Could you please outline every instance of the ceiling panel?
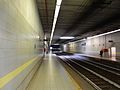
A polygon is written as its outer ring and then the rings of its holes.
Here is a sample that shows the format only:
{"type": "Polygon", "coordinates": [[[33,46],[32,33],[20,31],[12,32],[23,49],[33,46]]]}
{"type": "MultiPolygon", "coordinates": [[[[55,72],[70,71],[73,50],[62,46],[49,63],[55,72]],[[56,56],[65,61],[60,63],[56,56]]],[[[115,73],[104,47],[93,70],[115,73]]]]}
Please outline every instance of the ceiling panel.
{"type": "MultiPolygon", "coordinates": [[[[56,25],[52,44],[53,43],[66,43],[70,40],[60,40],[59,37],[62,36],[74,36],[76,37],[75,40],[98,34],[105,32],[114,30],[120,28],[120,0],[63,0],[62,2],[60,11],[56,25]]],[[[37,0],[37,3],[41,21],[43,26],[44,31],[48,36],[49,34],[48,38],[50,38],[51,28],[52,30],[52,25],[54,14],[56,0],[42,0],[37,0]],[[46,6],[45,1],[47,2],[47,8],[46,10],[46,6]]]]}

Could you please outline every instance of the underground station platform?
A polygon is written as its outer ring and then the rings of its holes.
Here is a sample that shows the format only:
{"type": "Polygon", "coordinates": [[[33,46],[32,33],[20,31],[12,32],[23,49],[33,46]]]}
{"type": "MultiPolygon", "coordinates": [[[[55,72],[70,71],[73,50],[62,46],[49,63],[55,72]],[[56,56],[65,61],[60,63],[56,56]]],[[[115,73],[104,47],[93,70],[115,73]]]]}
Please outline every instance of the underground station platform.
{"type": "Polygon", "coordinates": [[[120,0],[0,0],[0,90],[120,90],[120,0]]]}
{"type": "Polygon", "coordinates": [[[116,61],[107,60],[102,58],[103,59],[92,57],[87,56],[80,54],[62,53],[58,53],[54,54],[51,53],[47,54],[46,54],[38,70],[35,75],[32,79],[28,87],[27,86],[27,90],[119,90],[120,88],[120,79],[119,81],[120,75],[120,63],[116,61]]]}

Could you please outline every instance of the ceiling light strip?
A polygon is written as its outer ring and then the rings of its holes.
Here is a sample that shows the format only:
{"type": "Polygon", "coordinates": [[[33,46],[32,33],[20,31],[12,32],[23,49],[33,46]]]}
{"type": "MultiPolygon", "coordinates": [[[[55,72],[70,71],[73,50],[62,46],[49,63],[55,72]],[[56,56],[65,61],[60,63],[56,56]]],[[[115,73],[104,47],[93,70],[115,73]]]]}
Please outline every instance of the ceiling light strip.
{"type": "Polygon", "coordinates": [[[117,32],[119,32],[120,30],[120,29],[119,29],[105,33],[97,35],[91,37],[87,37],[87,39],[90,39],[102,36],[110,34],[117,32]]]}
{"type": "Polygon", "coordinates": [[[74,39],[74,37],[70,36],[66,36],[64,37],[60,37],[60,39],[74,39]]]}
{"type": "Polygon", "coordinates": [[[56,5],[54,17],[52,29],[50,40],[50,46],[53,38],[53,35],[54,33],[57,20],[59,13],[62,1],[63,0],[57,0],[56,5]]]}
{"type": "MultiPolygon", "coordinates": [[[[87,37],[87,39],[81,39],[76,41],[72,41],[74,42],[85,41],[85,40],[95,38],[106,35],[118,32],[120,31],[120,29],[119,29],[105,33],[97,35],[91,37],[87,37]]],[[[73,43],[71,42],[70,42],[68,43],[73,43]]]]}

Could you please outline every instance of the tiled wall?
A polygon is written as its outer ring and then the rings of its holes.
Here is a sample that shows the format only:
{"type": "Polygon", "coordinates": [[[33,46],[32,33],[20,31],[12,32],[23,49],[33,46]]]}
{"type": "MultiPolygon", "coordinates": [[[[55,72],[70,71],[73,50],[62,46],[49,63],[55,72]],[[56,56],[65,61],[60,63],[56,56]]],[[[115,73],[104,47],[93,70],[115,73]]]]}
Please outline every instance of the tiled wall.
{"type": "MultiPolygon", "coordinates": [[[[39,42],[38,37],[39,35],[41,40],[43,39],[43,33],[41,25],[39,20],[38,13],[36,6],[35,0],[0,0],[0,78],[4,77],[6,75],[14,70],[18,67],[22,65],[31,59],[41,54],[42,54],[42,42],[39,42]]],[[[31,70],[38,61],[37,60],[26,70],[13,80],[11,81],[2,88],[4,90],[16,90],[21,83],[25,78],[28,73],[30,73],[31,70]]],[[[23,90],[22,88],[21,90],[23,90]]]]}
{"type": "MultiPolygon", "coordinates": [[[[69,52],[73,52],[74,50],[74,52],[87,54],[94,55],[99,55],[99,52],[100,50],[105,48],[110,49],[112,47],[116,47],[116,55],[119,56],[120,56],[120,32],[115,32],[117,33],[114,33],[98,37],[94,38],[88,39],[81,41],[74,42],[67,44],[68,45],[64,47],[68,49],[64,49],[69,52]],[[112,39],[113,43],[109,42],[110,39],[111,41],[112,39]]],[[[108,55],[107,53],[106,55],[108,55]]]]}

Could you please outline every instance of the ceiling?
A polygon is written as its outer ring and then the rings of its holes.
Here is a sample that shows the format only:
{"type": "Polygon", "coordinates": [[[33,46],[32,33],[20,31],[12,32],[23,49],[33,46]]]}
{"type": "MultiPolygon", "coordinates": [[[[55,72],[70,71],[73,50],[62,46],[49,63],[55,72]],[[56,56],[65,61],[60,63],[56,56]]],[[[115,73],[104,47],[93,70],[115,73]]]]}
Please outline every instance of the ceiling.
{"type": "MultiPolygon", "coordinates": [[[[59,37],[64,36],[74,36],[75,38],[74,40],[82,39],[87,37],[103,33],[110,31],[115,30],[120,28],[120,0],[63,0],[61,6],[60,12],[58,17],[55,30],[53,39],[52,44],[59,43],[61,43],[60,44],[69,42],[71,40],[60,40],[59,37]]],[[[37,0],[37,4],[41,21],[43,28],[44,31],[48,39],[50,38],[51,30],[52,30],[52,26],[56,3],[56,0],[37,0]]]]}

